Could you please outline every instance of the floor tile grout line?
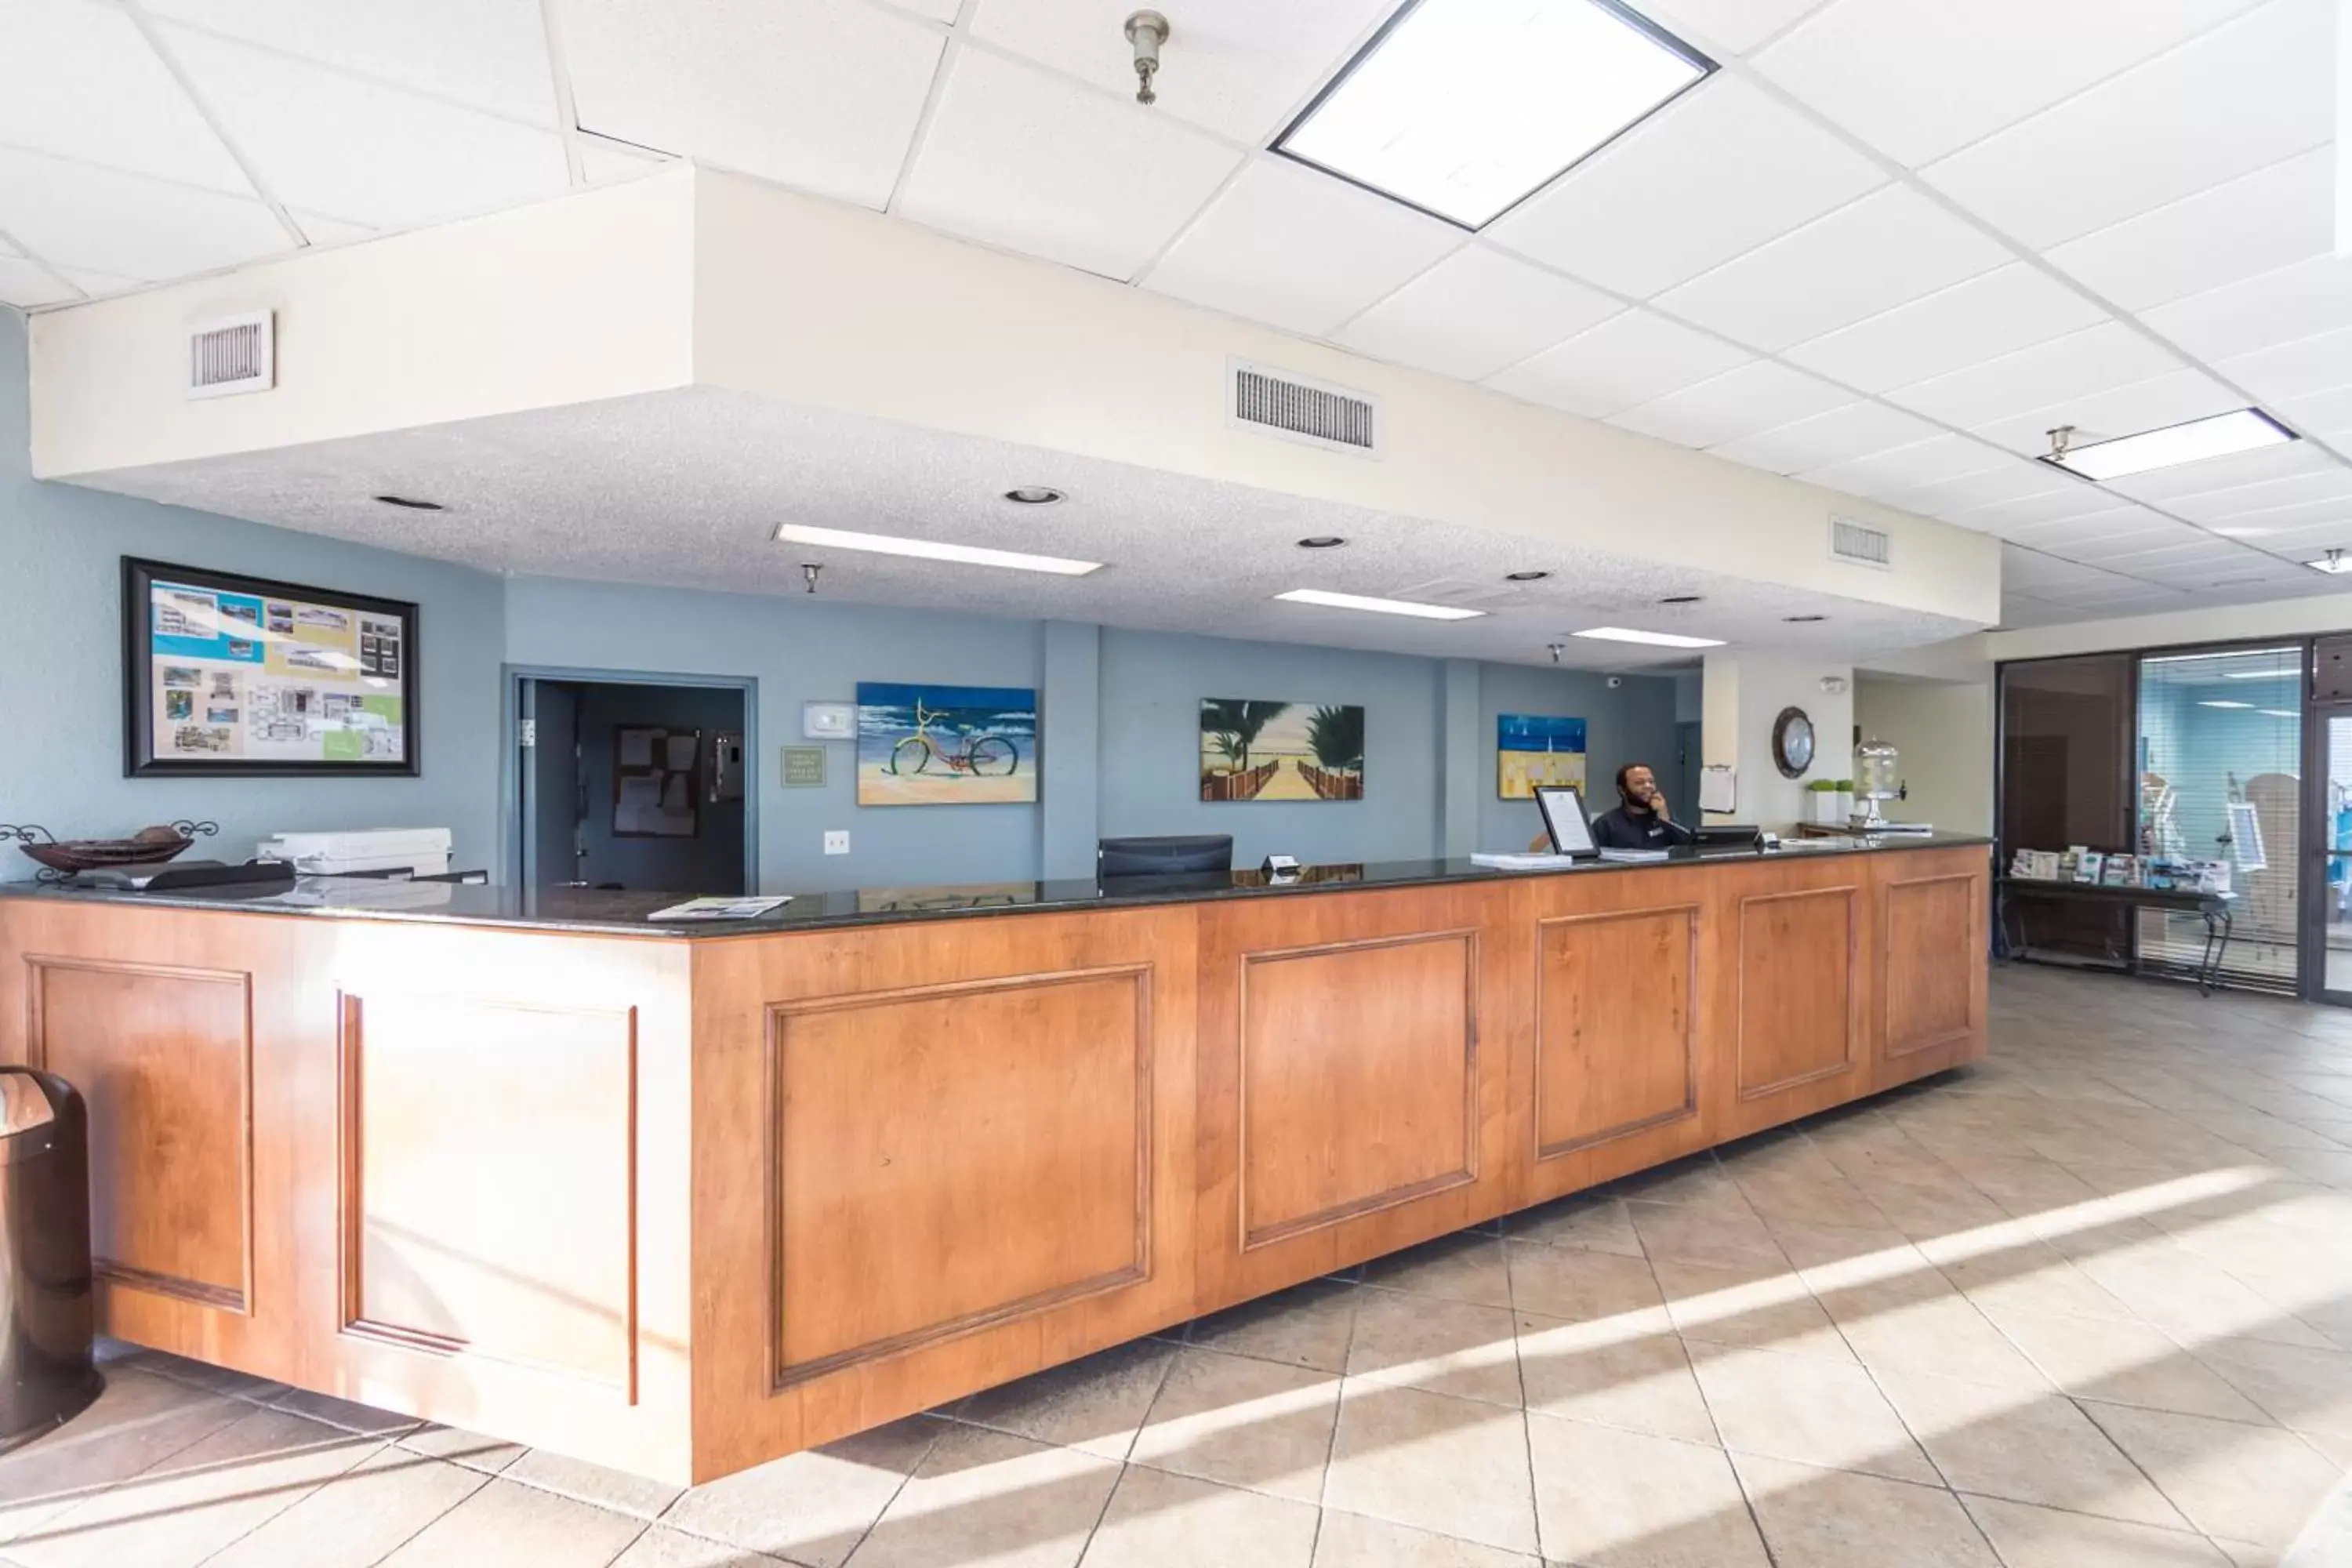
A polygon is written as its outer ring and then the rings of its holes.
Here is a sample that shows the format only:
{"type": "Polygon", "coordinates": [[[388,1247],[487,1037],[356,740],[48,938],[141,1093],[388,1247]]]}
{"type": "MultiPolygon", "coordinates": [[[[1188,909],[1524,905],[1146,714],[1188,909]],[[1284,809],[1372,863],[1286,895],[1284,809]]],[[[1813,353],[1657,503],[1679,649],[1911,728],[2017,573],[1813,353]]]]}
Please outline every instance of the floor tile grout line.
{"type": "Polygon", "coordinates": [[[1538,1562],[1546,1561],[1540,1489],[1533,1456],[1533,1427],[1523,1348],[1519,1329],[1520,1312],[1515,1271],[1510,1268],[1511,1257],[1506,1249],[1503,1260],[1514,1363],[1519,1393],[1519,1418],[1528,1490],[1528,1494],[1538,1562]]]}

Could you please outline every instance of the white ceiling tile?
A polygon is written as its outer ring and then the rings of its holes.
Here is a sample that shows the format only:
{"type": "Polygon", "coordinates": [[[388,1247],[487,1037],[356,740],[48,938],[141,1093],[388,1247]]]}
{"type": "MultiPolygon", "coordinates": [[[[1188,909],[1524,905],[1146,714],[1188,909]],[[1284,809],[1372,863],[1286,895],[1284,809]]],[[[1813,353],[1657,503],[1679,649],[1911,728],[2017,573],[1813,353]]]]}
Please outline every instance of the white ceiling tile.
{"type": "Polygon", "coordinates": [[[2333,149],[2324,146],[2051,249],[2047,259],[2122,310],[2139,310],[2327,253],[2333,242],[2333,149]]]}
{"type": "Polygon", "coordinates": [[[2003,501],[2089,488],[2086,483],[2044,465],[2013,460],[2000,468],[1890,493],[1882,498],[1890,505],[1927,516],[1944,517],[2003,501]]]}
{"type": "Polygon", "coordinates": [[[2191,353],[2210,360],[2237,356],[2352,326],[2352,260],[2324,254],[2280,269],[2139,312],[2147,324],[2191,353]]]}
{"type": "Polygon", "coordinates": [[[0,223],[29,251],[59,268],[85,268],[127,278],[159,279],[185,276],[294,248],[294,240],[258,200],[249,200],[0,148],[0,223]]]}
{"type": "Polygon", "coordinates": [[[1311,335],[1324,335],[1423,270],[1462,241],[1460,230],[1286,159],[1255,158],[1170,249],[1143,282],[1155,290],[1311,335]]]}
{"type": "Polygon", "coordinates": [[[83,268],[59,268],[58,271],[89,299],[108,298],[148,287],[147,280],[128,278],[83,268]]]}
{"type": "Polygon", "coordinates": [[[1980,363],[2112,319],[2082,295],[2023,263],[2013,263],[1784,351],[1788,360],[1860,390],[1874,393],[1980,363]]]}
{"type": "Polygon", "coordinates": [[[1664,293],[1660,307],[1760,350],[1774,351],[1852,323],[2008,261],[2009,253],[1919,194],[1901,186],[1888,186],[1664,293]]]}
{"type": "Polygon", "coordinates": [[[2177,523],[2146,508],[2124,503],[2063,521],[2000,528],[1998,531],[2014,543],[2063,554],[2074,546],[2098,542],[2154,536],[2148,542],[2159,542],[2173,537],[2177,523]]]}
{"type": "Polygon", "coordinates": [[[541,0],[398,0],[394,5],[354,0],[142,0],[142,8],[152,14],[466,105],[551,128],[556,110],[541,0]]]}
{"type": "Polygon", "coordinates": [[[1772,472],[1791,474],[1848,461],[1931,438],[1938,434],[1935,425],[1875,402],[1853,402],[1812,417],[1781,426],[1710,448],[1717,456],[1772,472]]]}
{"type": "Polygon", "coordinates": [[[1242,161],[1241,153],[1182,122],[1104,95],[1035,67],[990,52],[967,48],[957,53],[895,210],[915,222],[1125,280],[1156,256],[1242,161]]]}
{"type": "Polygon", "coordinates": [[[1496,242],[1634,298],[1645,298],[1712,268],[1885,183],[1885,175],[1866,158],[1742,79],[1718,74],[1675,100],[1493,224],[1485,233],[1496,242]]]}
{"type": "Polygon", "coordinates": [[[577,133],[583,177],[589,185],[603,185],[632,178],[659,168],[675,160],[667,155],[590,133],[577,133]]]}
{"type": "Polygon", "coordinates": [[[1820,7],[1825,0],[1645,0],[1640,8],[1643,13],[1693,44],[1734,54],[1744,54],[1820,7]]]}
{"type": "MultiPolygon", "coordinates": [[[[1393,9],[1393,0],[1286,0],[1276,5],[1258,0],[1190,0],[1171,9],[1171,24],[1155,113],[1201,126],[1251,145],[1271,137],[1351,52],[1358,40],[1393,9]]],[[[1131,47],[1123,35],[1123,18],[1136,7],[1125,0],[982,0],[969,27],[971,35],[1131,100],[1136,89],[1131,47]]]]}
{"type": "Polygon", "coordinates": [[[1916,443],[1798,473],[1795,477],[1803,481],[1865,496],[1879,497],[1969,475],[2008,468],[2013,460],[1999,450],[1961,435],[1944,434],[1916,443]]]}
{"type": "Polygon", "coordinates": [[[2235,548],[2227,542],[2187,524],[2173,524],[2139,534],[2079,542],[2069,548],[2068,556],[2118,571],[2129,563],[2170,559],[2186,551],[2210,555],[2219,547],[2235,548]]]}
{"type": "Polygon", "coordinates": [[[0,253],[0,304],[27,309],[71,301],[83,297],[79,290],[37,264],[21,257],[0,253]]]}
{"type": "Polygon", "coordinates": [[[2283,552],[2300,560],[2322,554],[2326,548],[2352,546],[2352,510],[2335,520],[2269,531],[2245,536],[2247,542],[2263,550],[2283,552]]]}
{"type": "Polygon", "coordinates": [[[157,28],[275,196],[289,205],[343,215],[377,227],[411,227],[541,199],[570,188],[561,142],[553,132],[524,128],[506,120],[361,80],[270,52],[163,23],[157,28]]]}
{"type": "MultiPolygon", "coordinates": [[[[2307,527],[2352,525],[2352,502],[2340,497],[2322,497],[2259,509],[2230,513],[2221,517],[2198,519],[2217,532],[2226,528],[2232,531],[2229,536],[2260,540],[2268,534],[2250,531],[2258,529],[2281,533],[2307,527]]],[[[2192,498],[2202,502],[2211,498],[2192,498]]]]}
{"type": "Polygon", "coordinates": [[[0,0],[0,143],[242,195],[255,194],[232,156],[127,15],[115,5],[93,0],[0,0]]]}
{"type": "MultiPolygon", "coordinates": [[[[2327,142],[2333,138],[2334,0],[2273,0],[2244,16],[1927,168],[1928,180],[2018,242],[2039,248],[2053,246],[2327,142]]],[[[2031,55],[2030,34],[1987,33],[2006,50],[2031,55]]],[[[1948,7],[1973,19],[1977,6],[1948,7]]]]}
{"type": "Polygon", "coordinates": [[[1486,384],[1512,395],[1591,417],[1600,417],[1730,370],[1751,357],[1731,344],[1634,308],[1490,378],[1486,384]]]}
{"type": "Polygon", "coordinates": [[[2215,369],[2263,399],[2285,399],[2352,384],[2352,327],[2282,343],[2249,354],[2231,356],[2216,362],[2215,369]]]}
{"type": "Polygon", "coordinates": [[[1709,447],[1786,423],[1791,417],[1823,412],[1850,401],[1850,393],[1770,362],[1757,361],[1701,383],[1662,395],[1612,416],[1609,423],[1688,447],[1709,447]]]}
{"type": "Polygon", "coordinates": [[[2299,441],[2276,445],[2190,465],[2158,469],[2108,481],[2105,487],[2158,506],[2169,507],[2171,500],[2340,468],[2336,458],[2315,444],[2299,441]]]}
{"type": "Polygon", "coordinates": [[[2072,397],[2153,378],[2187,368],[2183,362],[2143,334],[2117,322],[2107,322],[1952,373],[1887,391],[1886,399],[1951,425],[1968,427],[2026,408],[2042,407],[2072,397]]]}
{"type": "Polygon", "coordinates": [[[1918,166],[2050,106],[2130,65],[2146,59],[2247,7],[2247,0],[1841,0],[1756,57],[1757,68],[1832,120],[1909,166],[1918,166]]]}
{"type": "Polygon", "coordinates": [[[2017,531],[2044,525],[2105,518],[2111,527],[2118,514],[2131,516],[2137,524],[2155,515],[2145,509],[2121,502],[2118,498],[2085,484],[2067,489],[2048,491],[1944,513],[1945,520],[1971,530],[2009,535],[2017,531]]]}
{"type": "Polygon", "coordinates": [[[2302,474],[2180,497],[2166,502],[2166,510],[2191,521],[2209,525],[2224,524],[2242,517],[2252,522],[2260,521],[2256,514],[2273,508],[2322,500],[2352,500],[2352,468],[2333,467],[2302,474]]]}
{"type": "Polygon", "coordinates": [[[1335,342],[1370,355],[1473,381],[1479,380],[1616,314],[1622,307],[1614,299],[1482,246],[1471,246],[1453,254],[1351,321],[1337,334],[1335,342]]]}
{"type": "Polygon", "coordinates": [[[579,125],[594,132],[878,208],[886,203],[904,162],[944,43],[940,30],[856,0],[699,0],[686,5],[650,0],[557,0],[579,125]]]}
{"type": "Polygon", "coordinates": [[[2085,394],[1970,427],[1973,433],[2027,457],[2038,457],[2050,450],[2049,430],[2069,425],[2075,426],[2074,443],[2080,444],[2156,429],[2243,405],[2232,392],[2199,371],[2183,371],[2141,382],[2085,394]]]}
{"type": "Polygon", "coordinates": [[[2344,386],[2277,402],[2270,409],[2297,431],[2322,436],[2352,428],[2352,386],[2344,386]]]}

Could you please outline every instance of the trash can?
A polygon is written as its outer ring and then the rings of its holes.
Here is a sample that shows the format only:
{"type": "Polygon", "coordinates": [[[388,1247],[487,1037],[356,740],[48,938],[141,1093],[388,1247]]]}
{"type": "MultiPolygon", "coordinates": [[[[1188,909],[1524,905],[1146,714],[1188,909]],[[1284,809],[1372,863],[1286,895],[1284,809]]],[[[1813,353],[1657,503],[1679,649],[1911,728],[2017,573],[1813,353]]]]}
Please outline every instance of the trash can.
{"type": "Polygon", "coordinates": [[[92,1359],[93,1315],[86,1106],[81,1095],[61,1078],[25,1068],[0,1066],[0,1452],[31,1440],[77,1415],[96,1397],[102,1386],[92,1359]]]}

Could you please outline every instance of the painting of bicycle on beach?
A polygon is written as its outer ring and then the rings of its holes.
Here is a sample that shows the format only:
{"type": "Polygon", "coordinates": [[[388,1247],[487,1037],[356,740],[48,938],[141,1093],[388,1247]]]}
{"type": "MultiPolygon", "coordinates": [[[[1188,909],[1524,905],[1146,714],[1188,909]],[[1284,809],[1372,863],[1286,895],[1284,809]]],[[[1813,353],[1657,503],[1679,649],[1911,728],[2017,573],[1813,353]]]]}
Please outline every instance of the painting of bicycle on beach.
{"type": "Polygon", "coordinates": [[[857,801],[862,805],[919,805],[1031,803],[1037,800],[1037,706],[1034,689],[889,683],[859,683],[857,687],[857,801]]]}
{"type": "Polygon", "coordinates": [[[1201,710],[1200,797],[1203,802],[1357,800],[1362,798],[1364,780],[1364,708],[1352,705],[1321,705],[1270,700],[1203,700],[1201,710]]]}

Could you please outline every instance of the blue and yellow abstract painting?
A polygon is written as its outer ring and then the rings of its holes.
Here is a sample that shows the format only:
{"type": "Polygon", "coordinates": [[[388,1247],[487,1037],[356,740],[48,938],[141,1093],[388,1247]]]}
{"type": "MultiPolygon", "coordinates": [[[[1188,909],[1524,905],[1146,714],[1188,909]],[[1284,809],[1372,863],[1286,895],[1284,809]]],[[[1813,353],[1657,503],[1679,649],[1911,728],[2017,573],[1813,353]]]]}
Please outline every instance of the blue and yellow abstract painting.
{"type": "Polygon", "coordinates": [[[1497,716],[1498,795],[1503,799],[1531,799],[1538,785],[1568,784],[1582,789],[1586,782],[1587,725],[1583,718],[1504,713],[1497,716]]]}
{"type": "Polygon", "coordinates": [[[1034,689],[862,682],[857,685],[857,801],[862,805],[926,805],[1031,803],[1038,800],[1037,702],[1034,689]]]}

